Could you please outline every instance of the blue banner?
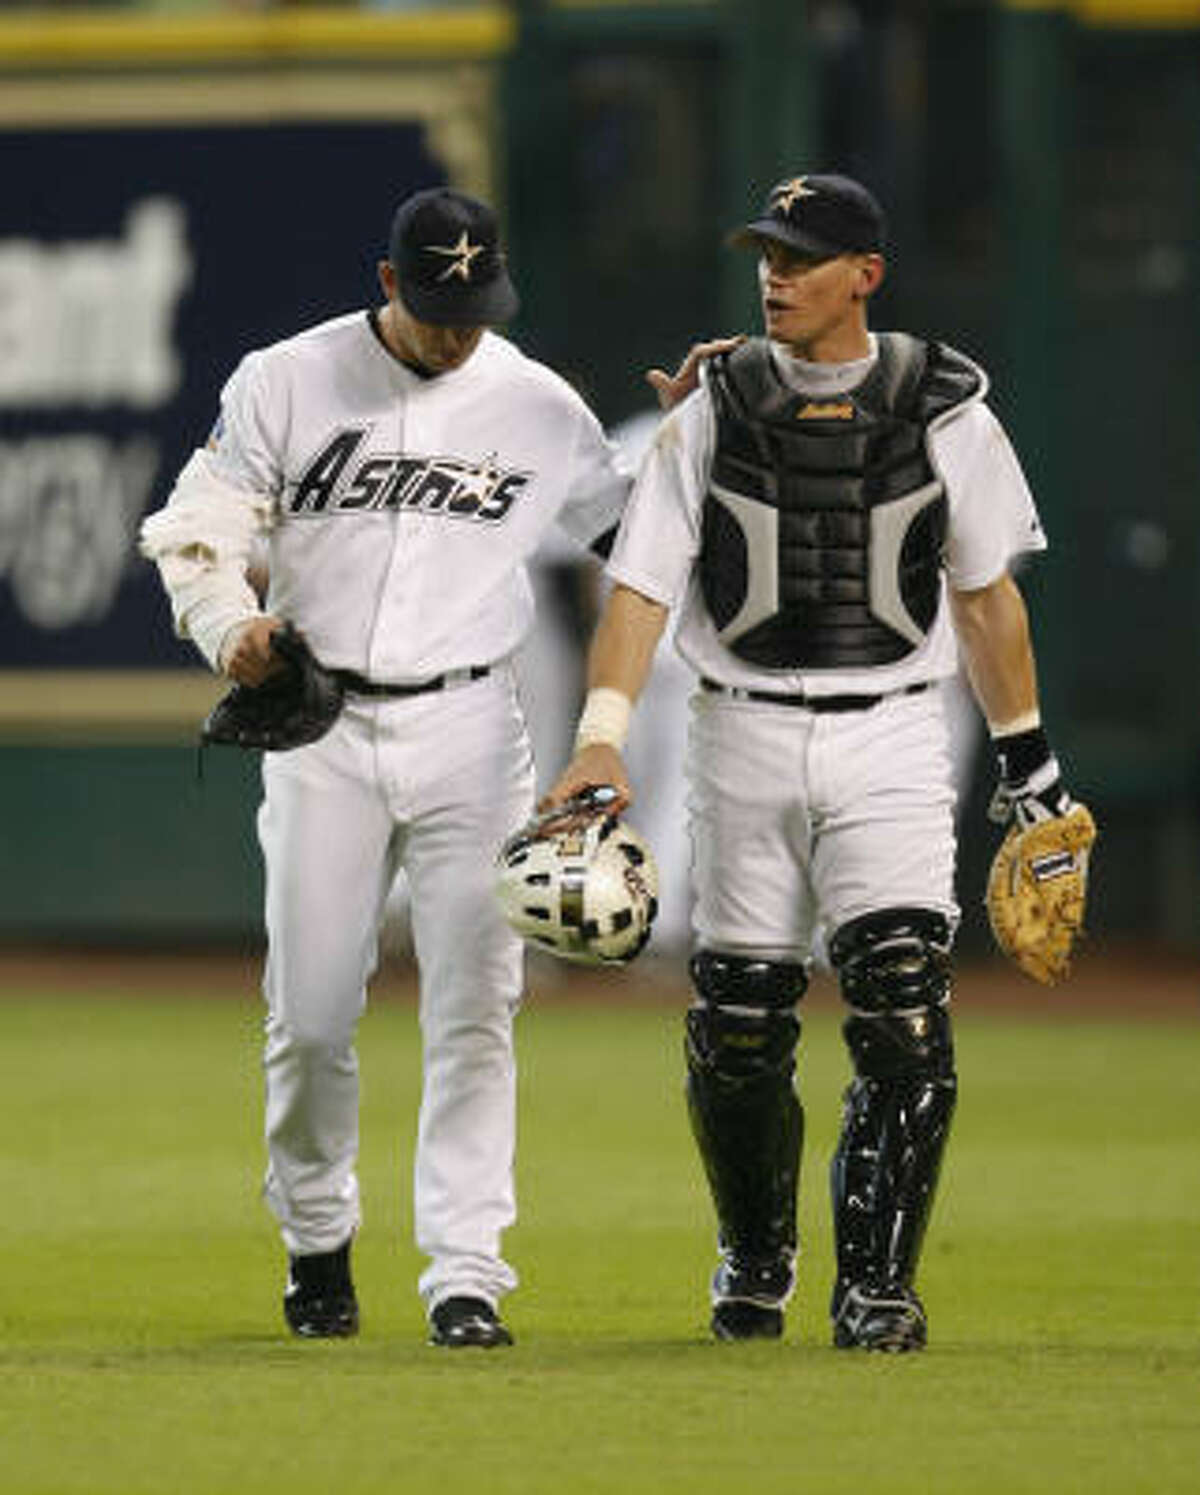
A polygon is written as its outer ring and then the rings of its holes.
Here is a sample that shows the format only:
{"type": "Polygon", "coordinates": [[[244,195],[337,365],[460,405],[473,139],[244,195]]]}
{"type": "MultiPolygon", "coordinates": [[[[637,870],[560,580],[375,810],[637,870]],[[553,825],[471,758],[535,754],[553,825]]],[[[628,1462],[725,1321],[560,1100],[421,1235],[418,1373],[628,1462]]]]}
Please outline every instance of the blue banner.
{"type": "Polygon", "coordinates": [[[213,425],[221,386],[244,352],[379,298],[376,276],[393,207],[408,192],[446,179],[428,151],[420,123],[319,123],[0,131],[0,417],[0,668],[160,668],[199,664],[195,650],[176,640],[155,570],[135,553],[141,516],[162,504],[180,467],[213,425]]]}

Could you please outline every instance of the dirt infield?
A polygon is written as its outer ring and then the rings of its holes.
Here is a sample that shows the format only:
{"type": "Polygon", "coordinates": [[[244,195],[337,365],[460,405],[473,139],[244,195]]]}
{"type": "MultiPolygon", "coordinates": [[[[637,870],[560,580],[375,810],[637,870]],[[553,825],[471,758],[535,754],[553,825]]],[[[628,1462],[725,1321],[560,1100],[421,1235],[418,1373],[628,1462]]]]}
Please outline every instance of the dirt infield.
{"type": "MultiPolygon", "coordinates": [[[[957,972],[956,1003],[960,1011],[982,1010],[1085,1019],[1096,1015],[1156,1018],[1200,1017],[1200,961],[1183,953],[1139,946],[1092,946],[1084,948],[1069,982],[1053,991],[1037,986],[1000,959],[964,962],[957,972]]],[[[98,997],[173,993],[255,999],[259,990],[262,960],[260,951],[28,947],[0,948],[0,996],[23,997],[33,993],[93,993],[98,997]]],[[[647,1002],[685,1005],[689,999],[684,955],[667,953],[646,957],[629,969],[590,971],[535,954],[529,962],[528,1001],[647,1002]]],[[[394,955],[383,962],[371,989],[375,1000],[413,1001],[416,993],[415,971],[409,959],[394,955]]],[[[817,973],[805,1006],[839,1005],[836,983],[828,973],[817,973]]]]}

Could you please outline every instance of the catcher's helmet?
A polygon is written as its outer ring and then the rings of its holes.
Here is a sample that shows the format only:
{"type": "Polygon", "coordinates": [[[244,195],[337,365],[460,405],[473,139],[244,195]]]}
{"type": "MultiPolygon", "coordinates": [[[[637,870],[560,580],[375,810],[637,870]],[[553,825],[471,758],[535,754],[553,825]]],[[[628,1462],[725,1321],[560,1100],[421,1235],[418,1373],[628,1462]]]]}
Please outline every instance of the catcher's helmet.
{"type": "Polygon", "coordinates": [[[616,795],[610,788],[591,789],[535,819],[504,843],[498,855],[497,897],[509,923],[524,939],[566,960],[595,965],[628,963],[645,947],[657,909],[658,877],[654,858],[645,840],[608,809],[616,795]]]}

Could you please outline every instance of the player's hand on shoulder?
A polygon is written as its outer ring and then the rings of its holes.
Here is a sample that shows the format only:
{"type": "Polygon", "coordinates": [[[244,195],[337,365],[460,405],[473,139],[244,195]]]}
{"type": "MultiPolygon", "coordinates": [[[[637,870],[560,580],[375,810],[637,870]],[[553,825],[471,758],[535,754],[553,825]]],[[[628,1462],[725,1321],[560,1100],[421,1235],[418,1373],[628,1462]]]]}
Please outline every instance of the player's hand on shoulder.
{"type": "Polygon", "coordinates": [[[221,655],[222,673],[242,686],[258,687],[272,674],[284,667],[279,655],[272,650],[271,637],[283,625],[280,619],[272,615],[260,615],[252,618],[230,630],[222,646],[221,655]]]}
{"type": "Polygon", "coordinates": [[[661,409],[670,410],[698,387],[701,362],[705,359],[731,350],[745,339],[742,335],[699,342],[693,345],[673,375],[657,367],[646,371],[645,378],[655,391],[661,409]]]}
{"type": "Polygon", "coordinates": [[[619,814],[632,802],[633,796],[625,766],[621,754],[611,745],[603,743],[590,743],[577,752],[553,786],[539,802],[537,807],[540,813],[555,808],[589,788],[609,786],[616,790],[617,797],[612,806],[613,813],[619,814]]]}

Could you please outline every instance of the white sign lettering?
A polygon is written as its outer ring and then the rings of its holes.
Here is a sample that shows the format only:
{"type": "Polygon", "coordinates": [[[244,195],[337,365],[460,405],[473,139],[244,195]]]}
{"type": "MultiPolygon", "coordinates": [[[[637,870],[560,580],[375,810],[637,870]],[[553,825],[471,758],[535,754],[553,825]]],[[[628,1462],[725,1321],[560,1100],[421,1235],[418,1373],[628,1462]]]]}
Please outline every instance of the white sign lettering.
{"type": "Polygon", "coordinates": [[[0,578],[6,578],[21,614],[36,627],[53,630],[95,623],[108,613],[133,550],[133,536],[148,500],[159,463],[158,445],[145,437],[118,443],[96,434],[0,442],[0,578]]]}
{"type": "Polygon", "coordinates": [[[128,213],[123,237],[117,241],[93,240],[49,244],[29,239],[0,239],[0,407],[16,409],[117,406],[150,409],[167,404],[180,387],[182,368],[172,340],[177,304],[192,277],[193,262],[187,246],[184,208],[175,200],[152,197],[135,204],[128,213]]]}

